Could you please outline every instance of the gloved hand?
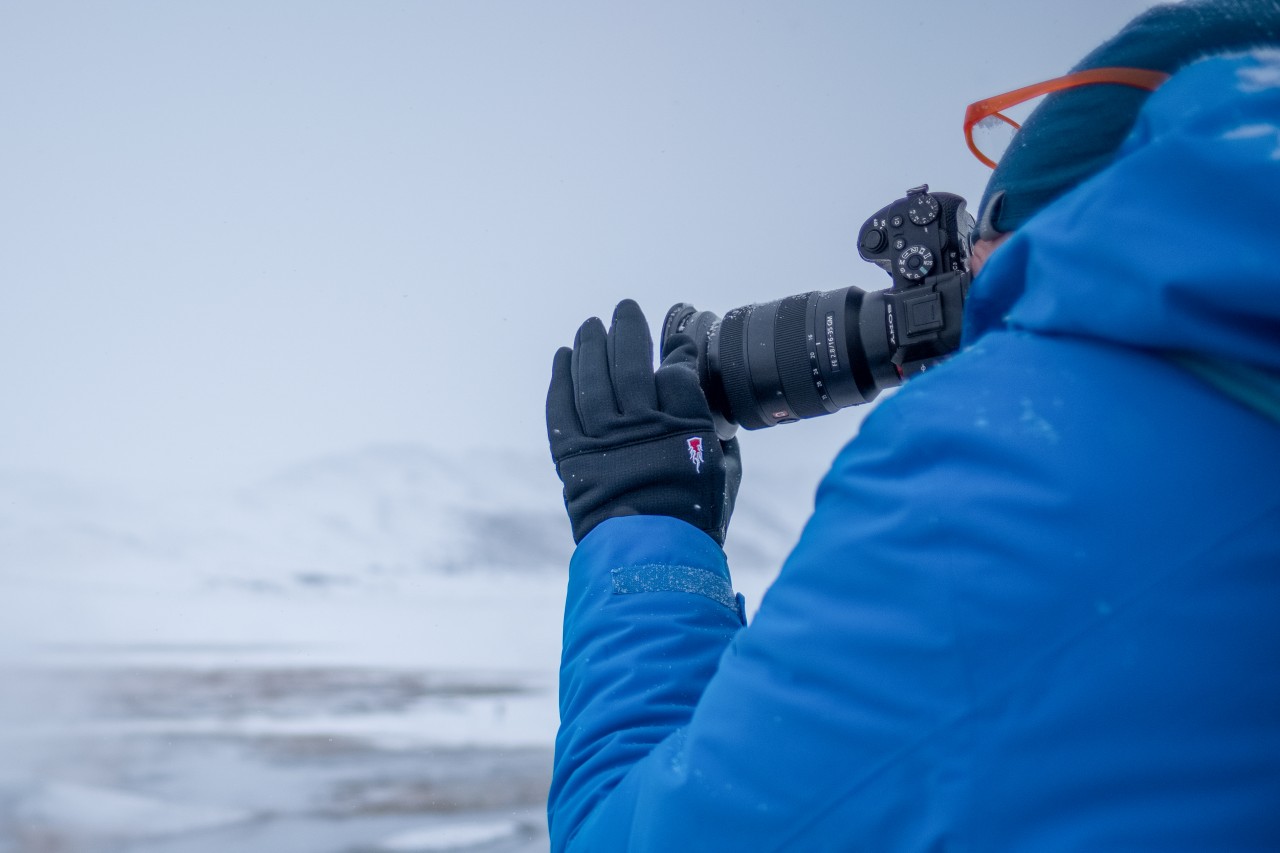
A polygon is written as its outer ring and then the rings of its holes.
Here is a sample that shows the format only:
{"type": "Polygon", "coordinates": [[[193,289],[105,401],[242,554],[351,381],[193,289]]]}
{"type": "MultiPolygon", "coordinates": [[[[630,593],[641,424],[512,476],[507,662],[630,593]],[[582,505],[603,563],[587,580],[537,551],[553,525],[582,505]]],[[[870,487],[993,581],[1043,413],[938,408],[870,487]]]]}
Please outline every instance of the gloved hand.
{"type": "Polygon", "coordinates": [[[636,303],[627,299],[617,306],[609,332],[597,317],[587,320],[578,330],[573,349],[562,348],[556,353],[547,401],[547,424],[552,455],[564,487],[564,499],[577,543],[605,519],[630,515],[664,515],[681,519],[701,529],[722,545],[742,474],[736,439],[720,442],[696,372],[696,346],[690,337],[672,347],[657,371],[653,370],[652,342],[645,317],[636,303]]]}

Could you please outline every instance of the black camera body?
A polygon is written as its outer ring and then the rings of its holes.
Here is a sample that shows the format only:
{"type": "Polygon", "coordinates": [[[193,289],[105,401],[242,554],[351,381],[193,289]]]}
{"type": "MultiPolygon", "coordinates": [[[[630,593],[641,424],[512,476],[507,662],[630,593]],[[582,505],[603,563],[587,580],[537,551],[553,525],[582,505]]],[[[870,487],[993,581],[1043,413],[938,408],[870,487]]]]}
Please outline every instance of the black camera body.
{"type": "Polygon", "coordinates": [[[697,345],[699,377],[722,439],[731,438],[738,426],[757,429],[830,413],[874,399],[881,391],[925,370],[959,348],[964,304],[970,279],[968,260],[973,221],[959,195],[929,192],[927,185],[913,189],[869,218],[858,232],[860,257],[886,269],[893,281],[889,290],[868,292],[856,287],[794,295],[779,300],[732,309],[721,318],[682,302],[670,308],[662,328],[662,351],[665,356],[681,335],[691,335],[697,345]]]}
{"type": "Polygon", "coordinates": [[[973,221],[965,211],[965,199],[951,193],[930,193],[927,185],[921,185],[870,217],[860,229],[858,243],[860,257],[887,270],[894,283],[883,295],[887,341],[891,361],[904,379],[922,371],[959,348],[964,302],[969,286],[968,257],[973,221]]]}

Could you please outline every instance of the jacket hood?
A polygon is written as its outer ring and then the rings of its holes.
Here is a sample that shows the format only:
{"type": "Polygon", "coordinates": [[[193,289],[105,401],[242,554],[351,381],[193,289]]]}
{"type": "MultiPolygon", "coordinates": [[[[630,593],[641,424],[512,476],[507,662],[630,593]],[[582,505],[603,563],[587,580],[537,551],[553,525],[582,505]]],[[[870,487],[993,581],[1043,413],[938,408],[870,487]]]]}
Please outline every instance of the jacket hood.
{"type": "MultiPolygon", "coordinates": [[[[1043,207],[1111,162],[1118,148],[1132,130],[1138,113],[1150,94],[1146,90],[1122,85],[1089,85],[1063,90],[1046,96],[1025,120],[992,173],[978,210],[978,219],[988,231],[1007,232],[1016,230],[1043,207]]],[[[1184,0],[1147,9],[1122,28],[1117,35],[1092,51],[1071,70],[1075,72],[1106,67],[1128,67],[1172,74],[1200,58],[1280,44],[1280,0],[1184,0]]]]}
{"type": "Polygon", "coordinates": [[[1131,133],[1106,168],[1032,217],[993,255],[975,281],[968,301],[965,334],[968,343],[998,327],[1091,338],[1151,350],[1197,353],[1280,371],[1280,50],[1261,50],[1200,60],[1179,72],[1148,99],[1131,133]]]}

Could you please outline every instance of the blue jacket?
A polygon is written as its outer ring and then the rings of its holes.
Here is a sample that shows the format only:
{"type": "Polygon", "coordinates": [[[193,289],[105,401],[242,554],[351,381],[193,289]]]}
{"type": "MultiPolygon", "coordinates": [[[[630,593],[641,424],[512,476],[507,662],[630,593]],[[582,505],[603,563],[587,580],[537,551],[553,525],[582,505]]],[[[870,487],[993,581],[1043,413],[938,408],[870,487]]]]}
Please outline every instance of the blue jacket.
{"type": "Polygon", "coordinates": [[[560,728],[549,811],[554,849],[603,850],[1280,850],[1280,426],[1180,365],[1169,353],[1190,353],[1194,361],[1280,371],[1280,55],[1207,59],[1182,71],[1151,97],[1130,139],[1109,168],[1043,210],[998,251],[972,287],[963,352],[878,406],[833,464],[800,541],[747,628],[735,604],[722,551],[702,532],[672,518],[636,517],[607,520],[582,541],[571,563],[564,631],[560,728]]]}

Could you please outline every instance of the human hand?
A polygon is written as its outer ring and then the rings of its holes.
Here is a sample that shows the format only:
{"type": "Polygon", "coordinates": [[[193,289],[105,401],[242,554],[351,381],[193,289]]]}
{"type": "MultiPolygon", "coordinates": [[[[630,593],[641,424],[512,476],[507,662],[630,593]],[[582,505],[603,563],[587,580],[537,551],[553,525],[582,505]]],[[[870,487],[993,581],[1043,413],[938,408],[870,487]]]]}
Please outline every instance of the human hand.
{"type": "Polygon", "coordinates": [[[630,515],[664,515],[681,519],[703,530],[722,546],[742,473],[737,440],[719,441],[709,407],[697,379],[695,342],[688,338],[672,346],[656,372],[653,368],[652,342],[646,319],[636,302],[626,299],[617,306],[608,332],[598,318],[591,318],[581,325],[572,348],[562,348],[556,353],[547,400],[547,423],[551,452],[564,487],[564,499],[577,543],[605,519],[630,515]]]}

